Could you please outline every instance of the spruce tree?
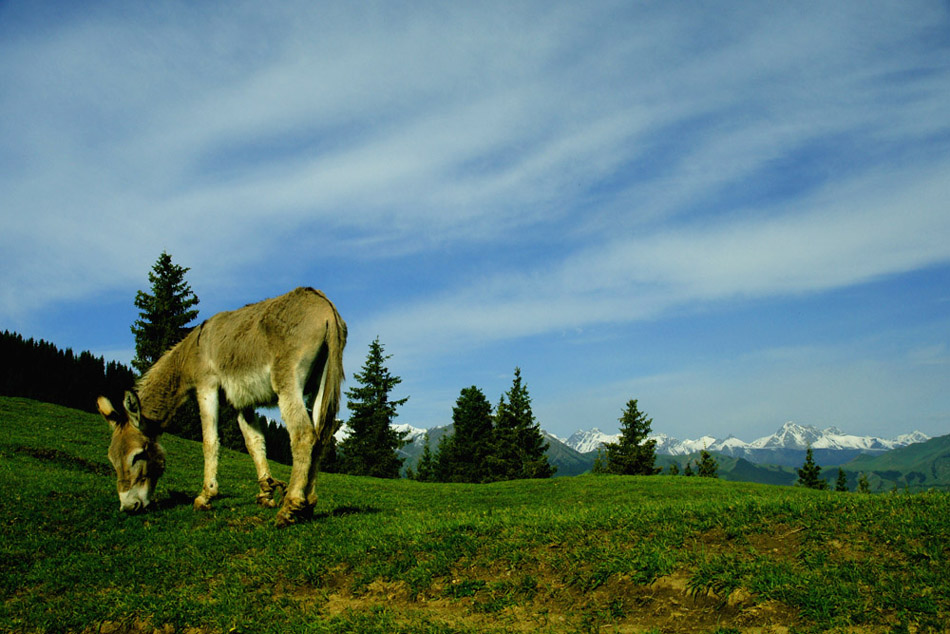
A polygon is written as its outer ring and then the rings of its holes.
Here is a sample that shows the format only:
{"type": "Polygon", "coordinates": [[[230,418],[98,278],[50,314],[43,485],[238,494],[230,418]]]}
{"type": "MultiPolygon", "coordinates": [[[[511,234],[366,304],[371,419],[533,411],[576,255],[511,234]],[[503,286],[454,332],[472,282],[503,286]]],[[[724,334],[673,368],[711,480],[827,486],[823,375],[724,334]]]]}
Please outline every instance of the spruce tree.
{"type": "Polygon", "coordinates": [[[152,292],[138,291],[134,303],[141,313],[131,328],[135,338],[136,355],[131,364],[141,373],[145,372],[169,349],[186,336],[190,329],[190,325],[196,318],[199,311],[193,308],[200,302],[185,279],[185,274],[191,269],[174,264],[170,255],[163,250],[148,276],[152,292]]]}
{"type": "Polygon", "coordinates": [[[443,436],[438,457],[438,470],[443,481],[479,483],[491,480],[491,473],[488,459],[492,452],[492,407],[484,394],[476,385],[462,390],[453,411],[453,422],[454,434],[443,436]]]}
{"type": "Polygon", "coordinates": [[[661,469],[654,467],[656,441],[647,439],[651,429],[652,419],[648,418],[644,413],[639,411],[637,399],[630,399],[620,419],[621,427],[620,437],[617,442],[605,444],[606,462],[606,468],[609,473],[621,475],[653,475],[658,473],[661,469]]]}
{"type": "Polygon", "coordinates": [[[847,477],[844,471],[839,466],[836,482],[835,488],[834,490],[838,492],[845,492],[849,491],[847,480],[847,477]]]}
{"type": "Polygon", "coordinates": [[[668,469],[669,475],[674,476],[678,475],[680,474],[680,470],[678,465],[675,462],[670,464],[668,469]]]}
{"type": "Polygon", "coordinates": [[[603,475],[608,473],[606,460],[603,447],[599,447],[597,451],[591,470],[593,474],[603,475]]]}
{"type": "Polygon", "coordinates": [[[501,398],[495,413],[495,419],[492,454],[488,461],[490,465],[492,479],[501,480],[532,478],[547,478],[553,476],[556,469],[548,461],[546,454],[548,448],[531,408],[531,401],[527,388],[522,381],[520,368],[516,367],[512,386],[501,398]]]}
{"type": "MultiPolygon", "coordinates": [[[[130,328],[135,337],[136,356],[131,363],[140,374],[144,374],[163,354],[186,336],[199,312],[194,308],[200,302],[185,279],[185,274],[191,269],[174,264],[170,255],[163,250],[149,274],[150,292],[138,291],[133,304],[139,309],[139,317],[130,328]]],[[[178,436],[197,440],[202,438],[200,416],[196,399],[193,395],[175,414],[169,428],[178,436]]],[[[231,442],[231,420],[236,428],[236,412],[229,408],[223,408],[219,420],[219,430],[225,430],[228,440],[221,442],[225,447],[244,449],[244,443],[231,442]]]]}
{"type": "Polygon", "coordinates": [[[435,461],[432,455],[430,447],[430,436],[426,432],[424,442],[423,451],[412,478],[413,479],[424,482],[431,482],[436,481],[435,461]]]}
{"type": "Polygon", "coordinates": [[[870,494],[870,485],[869,480],[866,473],[862,472],[858,479],[858,492],[870,494]]]}
{"type": "Polygon", "coordinates": [[[377,337],[370,345],[368,356],[361,370],[353,375],[359,385],[347,391],[348,405],[351,415],[348,421],[350,433],[338,446],[338,457],[340,472],[349,474],[388,478],[398,478],[403,459],[397,456],[396,450],[404,444],[406,432],[398,432],[391,427],[397,415],[397,408],[405,403],[409,398],[391,400],[389,395],[393,388],[401,382],[401,377],[392,375],[384,363],[392,356],[384,354],[384,348],[377,337]]]}
{"type": "Polygon", "coordinates": [[[798,469],[798,479],[797,484],[808,488],[823,490],[827,488],[828,484],[827,481],[820,477],[821,467],[814,462],[812,448],[809,446],[806,453],[806,458],[802,468],[798,469]]]}
{"type": "Polygon", "coordinates": [[[698,475],[701,477],[718,478],[718,463],[705,448],[701,451],[698,471],[698,475]]]}

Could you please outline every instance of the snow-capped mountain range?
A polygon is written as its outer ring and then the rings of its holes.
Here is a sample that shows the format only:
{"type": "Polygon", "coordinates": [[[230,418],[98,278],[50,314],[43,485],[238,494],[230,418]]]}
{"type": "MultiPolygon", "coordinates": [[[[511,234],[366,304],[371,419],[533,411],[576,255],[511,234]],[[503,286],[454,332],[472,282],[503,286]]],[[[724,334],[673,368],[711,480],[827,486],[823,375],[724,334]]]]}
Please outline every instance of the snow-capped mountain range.
{"type": "MultiPolygon", "coordinates": [[[[403,432],[407,433],[405,440],[410,443],[415,443],[421,445],[425,435],[431,431],[415,427],[408,424],[393,424],[392,429],[398,432],[403,432]]],[[[334,436],[337,442],[344,440],[350,433],[350,427],[344,422],[337,431],[334,436]]]]}
{"type": "MultiPolygon", "coordinates": [[[[820,430],[812,426],[787,422],[774,434],[747,443],[731,435],[721,440],[708,435],[692,440],[679,440],[662,433],[649,436],[657,441],[656,450],[657,455],[682,456],[692,454],[703,449],[756,463],[795,467],[801,465],[808,447],[813,449],[815,460],[824,466],[841,465],[861,454],[875,454],[929,440],[929,436],[918,431],[891,439],[883,439],[878,437],[849,435],[834,427],[820,430]]],[[[558,466],[561,474],[580,473],[590,467],[586,461],[593,462],[592,453],[607,442],[615,442],[620,434],[608,434],[596,429],[580,430],[565,439],[543,432],[550,444],[549,454],[558,466]],[[572,450],[580,454],[572,457],[564,453],[572,450]]],[[[395,430],[407,433],[407,444],[397,451],[404,457],[414,461],[422,452],[428,434],[430,450],[435,451],[442,436],[453,431],[450,425],[425,430],[405,424],[393,425],[395,430]]],[[[338,442],[350,432],[344,424],[336,435],[338,442]]]]}
{"type": "MultiPolygon", "coordinates": [[[[891,439],[846,434],[836,427],[820,430],[813,426],[787,422],[774,434],[748,442],[743,441],[733,436],[722,439],[706,436],[693,440],[679,440],[664,434],[656,434],[649,437],[657,441],[656,450],[657,454],[686,455],[703,449],[733,456],[752,458],[752,454],[774,450],[806,450],[810,445],[814,450],[855,451],[871,453],[881,452],[928,440],[929,436],[918,431],[891,439]]],[[[614,442],[619,438],[619,434],[606,434],[595,428],[590,430],[579,430],[561,442],[581,453],[587,453],[597,450],[605,443],[614,442]]]]}

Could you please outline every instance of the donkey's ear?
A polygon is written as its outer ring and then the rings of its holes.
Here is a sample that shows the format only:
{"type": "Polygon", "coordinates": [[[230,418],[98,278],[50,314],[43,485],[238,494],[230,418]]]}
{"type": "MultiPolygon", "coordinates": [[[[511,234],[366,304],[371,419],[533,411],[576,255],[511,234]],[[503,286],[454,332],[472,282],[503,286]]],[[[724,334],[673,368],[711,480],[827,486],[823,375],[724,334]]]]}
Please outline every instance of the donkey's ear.
{"type": "Polygon", "coordinates": [[[97,406],[100,413],[109,424],[112,429],[114,429],[125,421],[126,419],[125,415],[116,410],[109,399],[104,396],[99,396],[97,400],[97,406]]]}
{"type": "Polygon", "coordinates": [[[123,404],[128,417],[129,422],[136,428],[140,428],[141,420],[141,404],[138,395],[132,391],[126,391],[123,404]]]}

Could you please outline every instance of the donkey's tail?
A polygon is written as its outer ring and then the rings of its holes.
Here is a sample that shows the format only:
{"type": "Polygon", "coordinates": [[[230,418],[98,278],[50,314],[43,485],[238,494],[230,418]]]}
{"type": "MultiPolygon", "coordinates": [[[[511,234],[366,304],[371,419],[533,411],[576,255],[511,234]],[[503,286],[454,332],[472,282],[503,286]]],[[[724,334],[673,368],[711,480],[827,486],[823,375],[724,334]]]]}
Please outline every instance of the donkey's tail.
{"type": "Polygon", "coordinates": [[[328,436],[336,432],[336,417],[339,410],[341,393],[341,385],[344,379],[343,354],[347,337],[347,326],[332,303],[327,299],[332,315],[327,319],[324,345],[327,350],[326,362],[323,370],[319,392],[322,398],[315,404],[315,409],[319,406],[324,429],[328,430],[328,436]]]}

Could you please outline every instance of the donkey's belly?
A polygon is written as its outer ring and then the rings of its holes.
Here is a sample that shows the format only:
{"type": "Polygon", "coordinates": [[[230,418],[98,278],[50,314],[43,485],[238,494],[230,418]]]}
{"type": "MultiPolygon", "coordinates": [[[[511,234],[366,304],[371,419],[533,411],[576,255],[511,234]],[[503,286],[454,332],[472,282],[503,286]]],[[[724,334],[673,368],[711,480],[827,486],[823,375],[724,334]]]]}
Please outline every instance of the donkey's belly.
{"type": "Polygon", "coordinates": [[[268,368],[260,372],[233,373],[229,376],[221,378],[221,385],[229,402],[237,409],[248,407],[276,405],[277,396],[273,390],[272,386],[270,369],[268,368]]]}

